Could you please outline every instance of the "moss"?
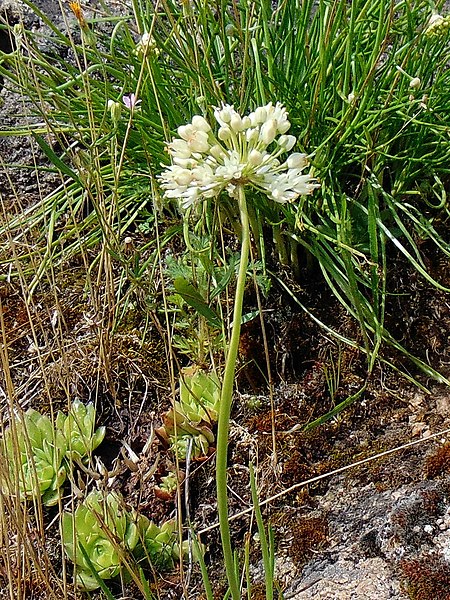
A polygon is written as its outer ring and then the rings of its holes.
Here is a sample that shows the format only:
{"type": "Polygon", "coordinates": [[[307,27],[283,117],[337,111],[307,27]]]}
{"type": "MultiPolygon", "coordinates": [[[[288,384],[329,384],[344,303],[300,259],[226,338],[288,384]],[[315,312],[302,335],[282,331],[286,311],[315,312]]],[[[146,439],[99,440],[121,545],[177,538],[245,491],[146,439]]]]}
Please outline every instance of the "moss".
{"type": "Polygon", "coordinates": [[[292,535],[292,541],[289,548],[289,555],[297,566],[303,565],[314,552],[322,550],[327,544],[328,528],[327,519],[323,516],[300,518],[292,523],[290,531],[292,535]]]}
{"type": "Polygon", "coordinates": [[[434,554],[426,554],[416,559],[406,560],[402,561],[401,566],[403,577],[403,586],[405,591],[411,600],[450,600],[450,571],[447,563],[434,554]]]}
{"type": "Polygon", "coordinates": [[[449,474],[450,472],[450,443],[446,443],[439,447],[437,451],[427,457],[425,464],[425,477],[428,479],[433,479],[439,476],[449,474]]]}
{"type": "Polygon", "coordinates": [[[306,480],[315,476],[316,472],[307,463],[305,459],[297,449],[293,449],[290,458],[283,463],[282,470],[282,480],[288,485],[306,480]]]}
{"type": "Polygon", "coordinates": [[[266,599],[266,595],[265,584],[262,582],[254,584],[251,587],[251,596],[252,600],[264,600],[266,599]]]}

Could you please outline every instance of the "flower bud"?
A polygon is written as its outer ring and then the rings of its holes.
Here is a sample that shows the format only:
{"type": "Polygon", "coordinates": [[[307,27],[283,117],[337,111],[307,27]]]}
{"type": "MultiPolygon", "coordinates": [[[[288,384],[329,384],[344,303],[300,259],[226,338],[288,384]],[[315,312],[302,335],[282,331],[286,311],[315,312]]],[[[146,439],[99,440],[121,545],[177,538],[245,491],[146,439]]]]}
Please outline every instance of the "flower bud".
{"type": "Polygon", "coordinates": [[[209,153],[214,159],[219,160],[223,159],[224,155],[224,152],[220,145],[217,144],[213,146],[210,149],[209,153]]]}
{"type": "Polygon", "coordinates": [[[265,107],[259,107],[255,110],[254,114],[255,120],[257,124],[265,122],[267,118],[267,112],[265,107]]]}
{"type": "Polygon", "coordinates": [[[107,105],[110,112],[111,118],[114,124],[117,124],[120,120],[122,106],[119,102],[112,100],[108,100],[108,104],[107,105]]]}
{"type": "Polygon", "coordinates": [[[286,162],[289,169],[302,169],[306,166],[308,165],[308,160],[306,154],[298,153],[292,153],[288,158],[286,162]]]}
{"type": "Polygon", "coordinates": [[[130,236],[126,236],[123,242],[123,248],[126,253],[128,253],[132,251],[133,247],[133,240],[130,236]]]}
{"type": "Polygon", "coordinates": [[[195,129],[199,131],[208,132],[212,129],[211,128],[209,124],[204,117],[197,115],[195,115],[192,120],[192,124],[195,129]]]}
{"type": "Polygon", "coordinates": [[[260,138],[266,146],[267,146],[273,142],[277,133],[277,123],[275,119],[271,119],[265,122],[264,122],[261,128],[260,134],[260,138]]]}
{"type": "Polygon", "coordinates": [[[201,95],[202,96],[197,96],[195,99],[196,104],[203,110],[205,108],[206,104],[206,100],[205,96],[201,95]]]}
{"type": "Polygon", "coordinates": [[[152,51],[155,55],[159,54],[159,50],[153,37],[148,32],[144,32],[136,46],[135,50],[135,54],[140,55],[146,55],[152,51]]]}
{"type": "Polygon", "coordinates": [[[244,128],[243,124],[242,119],[239,114],[235,113],[236,114],[233,114],[230,121],[230,128],[236,132],[241,132],[244,128]]]}
{"type": "Polygon", "coordinates": [[[283,120],[282,122],[278,124],[277,128],[277,132],[281,134],[285,134],[289,129],[291,124],[290,123],[288,120],[283,120]]]}
{"type": "Polygon", "coordinates": [[[188,141],[193,134],[195,130],[191,123],[186,125],[183,125],[178,127],[177,131],[179,136],[184,140],[188,141]]]}
{"type": "Polygon", "coordinates": [[[421,85],[421,81],[420,78],[416,77],[414,77],[410,82],[409,86],[410,88],[415,90],[419,89],[421,85]]]}
{"type": "Polygon", "coordinates": [[[21,47],[23,41],[23,37],[25,30],[23,23],[18,23],[13,26],[13,30],[14,40],[17,50],[21,47]]]}
{"type": "Polygon", "coordinates": [[[231,119],[232,115],[233,109],[230,105],[224,105],[222,109],[222,110],[219,111],[219,116],[221,120],[225,123],[229,123],[231,119]]]}
{"type": "Polygon", "coordinates": [[[226,142],[227,141],[232,137],[232,133],[230,128],[227,126],[223,126],[219,128],[218,134],[218,138],[222,141],[226,142]]]}
{"type": "Polygon", "coordinates": [[[261,163],[263,159],[263,154],[254,148],[250,153],[248,157],[248,162],[253,166],[259,166],[261,163]]]}
{"type": "Polygon", "coordinates": [[[236,27],[232,24],[230,23],[226,25],[225,30],[225,34],[229,37],[234,37],[237,32],[236,27]]]}
{"type": "Polygon", "coordinates": [[[257,142],[259,138],[259,132],[257,128],[251,128],[246,130],[246,139],[249,144],[257,142]]]}
{"type": "Polygon", "coordinates": [[[294,146],[296,142],[296,140],[295,136],[289,135],[282,135],[278,140],[278,142],[279,146],[283,148],[286,152],[289,152],[294,146]]]}

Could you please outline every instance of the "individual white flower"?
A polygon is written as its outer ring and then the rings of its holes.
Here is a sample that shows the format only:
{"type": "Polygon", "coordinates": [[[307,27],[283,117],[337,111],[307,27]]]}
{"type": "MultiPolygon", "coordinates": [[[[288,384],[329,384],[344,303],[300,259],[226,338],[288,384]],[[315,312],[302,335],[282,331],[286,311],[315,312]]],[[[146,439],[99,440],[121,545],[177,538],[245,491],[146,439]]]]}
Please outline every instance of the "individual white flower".
{"type": "Polygon", "coordinates": [[[208,133],[211,129],[211,128],[209,124],[204,117],[197,115],[195,115],[192,120],[192,125],[196,130],[201,131],[208,133]]]}
{"type": "Polygon", "coordinates": [[[178,128],[178,137],[166,145],[173,162],[159,177],[166,198],[177,198],[184,210],[201,200],[218,196],[224,191],[234,198],[239,187],[252,187],[278,203],[294,202],[300,195],[311,194],[320,184],[308,173],[302,173],[309,163],[305,154],[293,153],[284,162],[278,159],[293,149],[297,138],[286,134],[290,126],[286,109],[279,103],[270,103],[244,116],[240,115],[232,105],[225,104],[214,109],[214,116],[218,125],[216,134],[204,116],[195,115],[191,122],[178,128]]]}
{"type": "Polygon", "coordinates": [[[173,142],[169,145],[169,149],[172,153],[176,153],[177,157],[185,159],[189,159],[192,153],[186,140],[177,138],[173,140],[173,142]]]}
{"type": "Polygon", "coordinates": [[[410,88],[415,90],[419,89],[421,85],[421,81],[419,77],[415,77],[410,81],[409,86],[410,88]]]}
{"type": "Polygon", "coordinates": [[[292,153],[288,158],[286,162],[289,169],[297,169],[301,170],[305,168],[308,164],[308,160],[306,154],[296,153],[292,153]]]}
{"type": "Polygon", "coordinates": [[[203,124],[201,124],[202,129],[192,124],[178,127],[178,133],[182,139],[186,142],[189,149],[192,153],[205,153],[210,149],[210,145],[208,142],[208,134],[203,128],[203,124]]]}
{"type": "Polygon", "coordinates": [[[289,135],[281,135],[278,140],[278,144],[287,152],[289,152],[294,146],[296,142],[296,140],[295,136],[289,135]]]}
{"type": "Polygon", "coordinates": [[[276,119],[277,125],[277,132],[280,134],[285,134],[290,127],[290,123],[288,120],[288,114],[285,108],[278,101],[274,107],[273,107],[271,103],[266,107],[268,118],[276,119]]]}
{"type": "Polygon", "coordinates": [[[265,182],[265,187],[271,198],[277,202],[282,203],[291,202],[301,195],[310,195],[318,185],[313,183],[309,174],[303,175],[301,169],[290,169],[275,176],[271,174],[266,175],[265,182]]]}

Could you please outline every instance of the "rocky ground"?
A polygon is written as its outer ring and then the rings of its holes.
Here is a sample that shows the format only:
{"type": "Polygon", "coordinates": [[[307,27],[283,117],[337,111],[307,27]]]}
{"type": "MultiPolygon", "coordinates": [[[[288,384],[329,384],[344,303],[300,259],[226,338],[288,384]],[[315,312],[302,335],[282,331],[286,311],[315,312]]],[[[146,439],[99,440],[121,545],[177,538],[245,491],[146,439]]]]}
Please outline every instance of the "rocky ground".
{"type": "MultiPolygon", "coordinates": [[[[256,365],[261,347],[260,331],[244,330],[240,358],[249,365],[240,376],[230,444],[231,513],[238,513],[248,502],[248,459],[258,460],[261,500],[298,486],[265,505],[265,519],[274,529],[277,547],[276,576],[286,600],[324,599],[329,600],[450,600],[450,388],[419,377],[430,393],[418,389],[387,367],[377,366],[363,396],[346,411],[317,429],[303,433],[301,426],[319,416],[357,389],[363,381],[364,361],[327,338],[276,289],[269,300],[273,306],[285,305],[269,323],[276,381],[274,398],[277,460],[274,464],[268,399],[258,380],[256,365]],[[341,369],[332,394],[327,374],[338,359],[341,369]],[[300,482],[317,479],[303,486],[300,482]]],[[[392,278],[408,282],[407,298],[392,299],[387,316],[413,351],[431,360],[433,366],[448,376],[450,320],[447,296],[418,282],[413,285],[405,264],[393,253],[392,259],[399,271],[392,278]]],[[[20,193],[22,203],[33,204],[38,194],[55,185],[56,179],[51,173],[38,180],[33,171],[20,166],[45,160],[25,138],[0,136],[0,196],[4,206],[13,207],[16,193],[20,193]]],[[[216,524],[213,465],[210,460],[193,472],[188,502],[197,530],[205,530],[204,537],[219,599],[223,575],[215,562],[219,557],[216,524]]],[[[109,449],[114,449],[131,422],[136,448],[142,448],[151,423],[159,424],[154,402],[150,409],[142,408],[142,394],[121,409],[122,424],[114,423],[110,413],[108,425],[109,449]]],[[[0,91],[0,128],[20,124],[23,101],[7,83],[0,91]]],[[[325,290],[316,283],[303,293],[306,300],[321,313],[333,313],[341,328],[353,327],[325,290]]],[[[86,398],[92,392],[87,363],[92,363],[97,350],[85,336],[85,345],[78,343],[74,367],[84,382],[71,382],[86,398]]],[[[28,27],[43,27],[38,18],[18,0],[0,0],[0,16],[13,23],[24,17],[28,27]]],[[[17,332],[18,293],[0,281],[0,292],[9,313],[6,323],[17,332]]],[[[144,358],[136,353],[128,355],[128,375],[137,378],[133,365],[152,371],[151,354],[144,358]]],[[[448,286],[450,279],[450,266],[435,261],[431,250],[427,259],[436,276],[448,286]]],[[[41,0],[35,3],[63,28],[57,1],[41,0]]],[[[135,493],[131,474],[125,468],[118,479],[130,497],[135,493]]],[[[252,574],[256,583],[261,580],[261,568],[256,543],[252,556],[252,574]]],[[[233,519],[233,534],[236,540],[248,524],[246,516],[233,519]]],[[[17,369],[17,386],[27,391],[29,371],[17,369]]],[[[80,341],[80,321],[74,318],[67,336],[80,341]]],[[[13,360],[20,362],[14,352],[24,352],[25,345],[12,347],[13,360]]],[[[0,33],[0,49],[8,50],[8,40],[0,33]]],[[[255,586],[255,598],[263,598],[262,586],[255,586]]],[[[49,367],[61,378],[56,359],[49,367]]],[[[24,394],[30,404],[40,394],[24,394]]],[[[158,382],[149,394],[158,397],[158,382]]],[[[122,343],[130,347],[130,332],[122,343]]],[[[191,598],[201,598],[201,592],[194,591],[191,598]]],[[[153,368],[152,376],[161,372],[153,368]]]]}

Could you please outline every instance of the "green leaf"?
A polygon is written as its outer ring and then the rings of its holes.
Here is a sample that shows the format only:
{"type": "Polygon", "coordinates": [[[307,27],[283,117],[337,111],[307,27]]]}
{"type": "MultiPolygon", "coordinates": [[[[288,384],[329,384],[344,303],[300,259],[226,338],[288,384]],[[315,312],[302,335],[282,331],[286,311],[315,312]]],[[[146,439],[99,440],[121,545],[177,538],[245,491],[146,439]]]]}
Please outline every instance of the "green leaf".
{"type": "Polygon", "coordinates": [[[199,314],[205,318],[208,324],[216,328],[221,328],[221,320],[214,310],[208,305],[196,287],[189,282],[183,277],[179,277],[174,280],[174,285],[175,289],[185,302],[191,306],[199,314]]]}

